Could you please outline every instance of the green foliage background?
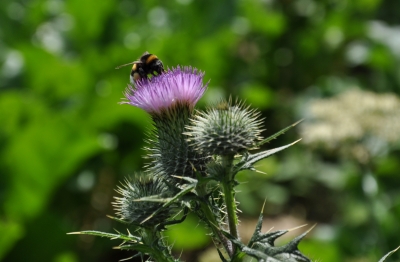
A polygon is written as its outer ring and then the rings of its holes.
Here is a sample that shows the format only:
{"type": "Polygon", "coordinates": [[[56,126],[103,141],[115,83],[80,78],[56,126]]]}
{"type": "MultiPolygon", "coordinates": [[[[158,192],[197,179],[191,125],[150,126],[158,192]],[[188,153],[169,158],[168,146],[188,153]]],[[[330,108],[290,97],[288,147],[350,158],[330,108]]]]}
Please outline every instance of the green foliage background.
{"type": "MultiPolygon", "coordinates": [[[[157,54],[166,66],[192,65],[206,72],[205,80],[211,79],[208,91],[199,104],[200,108],[221,98],[239,97],[263,112],[267,136],[303,117],[300,109],[310,98],[332,96],[346,89],[350,83],[378,93],[389,92],[400,95],[400,30],[400,1],[364,0],[282,0],[195,1],[191,0],[162,1],[62,0],[3,0],[0,13],[0,259],[7,261],[117,261],[133,254],[111,250],[120,243],[90,237],[66,236],[67,232],[89,229],[107,231],[120,227],[105,216],[113,213],[110,203],[116,194],[113,189],[126,176],[142,168],[145,163],[143,158],[145,133],[150,126],[150,119],[142,110],[125,105],[118,105],[129,78],[130,67],[114,70],[116,66],[135,60],[145,51],[157,54]],[[386,35],[376,36],[373,30],[377,25],[387,29],[386,35]]],[[[301,143],[266,161],[258,168],[268,174],[242,173],[239,197],[243,221],[251,220],[258,215],[265,197],[267,201],[265,214],[277,223],[288,216],[302,222],[319,223],[313,234],[300,245],[305,254],[320,261],[376,261],[386,253],[400,245],[399,143],[388,146],[387,153],[370,163],[378,185],[378,194],[369,198],[361,188],[363,167],[354,161],[333,153],[318,152],[301,143]]],[[[171,235],[178,253],[183,248],[190,250],[184,256],[187,261],[194,261],[210,242],[204,238],[195,218],[189,218],[184,226],[173,229],[171,235]],[[197,236],[185,241],[187,231],[197,236]]],[[[293,130],[267,147],[283,145],[299,137],[298,133],[293,130]]],[[[400,261],[400,254],[394,254],[389,261],[400,261]]]]}

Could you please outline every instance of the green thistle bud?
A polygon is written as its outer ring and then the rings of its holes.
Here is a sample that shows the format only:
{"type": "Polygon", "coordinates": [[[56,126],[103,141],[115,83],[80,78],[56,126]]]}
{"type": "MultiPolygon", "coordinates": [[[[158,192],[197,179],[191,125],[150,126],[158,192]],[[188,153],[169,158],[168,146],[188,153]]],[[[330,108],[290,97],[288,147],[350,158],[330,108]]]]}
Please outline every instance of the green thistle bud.
{"type": "Polygon", "coordinates": [[[116,201],[112,203],[120,219],[132,224],[139,225],[146,227],[153,227],[170,218],[172,214],[176,212],[177,205],[172,205],[166,208],[150,219],[148,219],[155,211],[162,207],[163,203],[152,201],[138,200],[141,198],[153,196],[159,199],[173,196],[173,192],[169,188],[163,180],[155,176],[138,174],[129,180],[127,179],[123,185],[115,190],[123,197],[115,197],[116,201]]]}
{"type": "Polygon", "coordinates": [[[155,128],[154,133],[150,136],[148,144],[152,146],[146,149],[149,151],[148,157],[153,160],[149,167],[151,172],[161,175],[169,181],[173,181],[175,179],[171,175],[179,176],[194,177],[194,173],[197,171],[201,171],[204,169],[206,158],[193,149],[188,143],[184,134],[185,128],[189,123],[189,120],[193,110],[184,103],[176,103],[175,105],[152,116],[155,128]]]}
{"type": "Polygon", "coordinates": [[[189,136],[188,141],[193,147],[200,152],[207,155],[233,155],[242,151],[256,148],[258,141],[262,140],[260,134],[262,131],[261,127],[262,119],[259,119],[260,113],[250,109],[238,101],[234,106],[230,100],[227,102],[221,102],[214,108],[209,109],[205,112],[201,112],[195,116],[191,121],[191,125],[186,128],[190,131],[184,133],[189,136]]]}

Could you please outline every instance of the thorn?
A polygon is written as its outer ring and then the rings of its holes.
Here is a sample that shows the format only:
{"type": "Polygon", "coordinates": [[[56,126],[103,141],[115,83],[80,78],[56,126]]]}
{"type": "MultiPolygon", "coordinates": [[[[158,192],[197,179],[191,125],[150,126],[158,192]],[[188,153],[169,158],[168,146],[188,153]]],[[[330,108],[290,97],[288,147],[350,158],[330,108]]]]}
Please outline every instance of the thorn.
{"type": "Polygon", "coordinates": [[[400,249],[400,246],[395,249],[391,251],[394,252],[395,252],[400,249]]]}
{"type": "Polygon", "coordinates": [[[79,234],[83,234],[80,232],[70,232],[65,234],[68,234],[66,235],[79,234]]]}
{"type": "Polygon", "coordinates": [[[301,225],[287,230],[290,231],[288,232],[296,230],[303,227],[307,226],[309,224],[303,224],[305,225],[301,225]]]}
{"type": "Polygon", "coordinates": [[[260,170],[255,169],[253,170],[252,171],[266,175],[268,174],[265,172],[260,171],[260,170]]]}
{"type": "Polygon", "coordinates": [[[295,126],[301,122],[305,120],[303,119],[305,118],[301,119],[296,122],[291,125],[294,126],[295,126]]]}
{"type": "Polygon", "coordinates": [[[262,214],[264,211],[264,210],[266,203],[266,199],[265,197],[261,211],[262,214]]]}
{"type": "Polygon", "coordinates": [[[123,262],[121,261],[126,261],[131,259],[139,255],[140,254],[136,254],[136,255],[123,259],[118,260],[120,261],[123,262]]]}
{"type": "Polygon", "coordinates": [[[291,145],[293,145],[302,140],[302,138],[299,139],[290,144],[291,145]]]}
{"type": "Polygon", "coordinates": [[[314,225],[308,230],[299,236],[295,238],[290,242],[287,245],[288,248],[292,250],[297,249],[297,247],[301,240],[316,226],[316,224],[314,225]]]}
{"type": "Polygon", "coordinates": [[[123,246],[126,242],[127,241],[123,241],[122,243],[118,245],[118,247],[123,246]]]}
{"type": "Polygon", "coordinates": [[[311,232],[311,230],[312,230],[316,227],[317,223],[315,223],[309,230],[304,233],[309,234],[307,233],[311,232]]]}
{"type": "Polygon", "coordinates": [[[145,219],[141,222],[139,223],[142,224],[151,219],[154,215],[153,214],[151,215],[145,219]]]}

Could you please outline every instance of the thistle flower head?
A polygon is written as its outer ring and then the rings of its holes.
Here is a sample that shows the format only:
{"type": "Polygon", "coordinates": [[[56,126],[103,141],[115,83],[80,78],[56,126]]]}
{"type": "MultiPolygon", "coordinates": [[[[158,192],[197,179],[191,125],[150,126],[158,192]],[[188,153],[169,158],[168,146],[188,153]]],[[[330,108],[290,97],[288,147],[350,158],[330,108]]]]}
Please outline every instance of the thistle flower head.
{"type": "Polygon", "coordinates": [[[174,211],[174,206],[169,206],[150,219],[146,220],[148,218],[157,210],[162,207],[163,203],[157,202],[141,201],[140,198],[152,196],[156,196],[159,198],[164,198],[171,197],[173,193],[161,178],[151,175],[138,174],[130,180],[127,179],[123,185],[116,190],[122,197],[115,197],[115,202],[112,203],[119,217],[126,222],[147,227],[152,227],[166,221],[171,216],[174,211]],[[141,224],[144,220],[145,222],[141,224]]]}
{"type": "Polygon", "coordinates": [[[135,86],[129,86],[125,93],[127,101],[123,102],[143,109],[151,115],[155,128],[151,133],[148,141],[150,145],[148,158],[152,160],[148,167],[150,172],[163,176],[164,179],[170,179],[172,175],[179,176],[192,176],[197,170],[201,170],[204,161],[199,154],[190,148],[187,143],[183,134],[185,127],[188,123],[193,111],[195,105],[204,93],[206,89],[207,84],[203,84],[203,73],[192,67],[178,67],[167,71],[150,79],[142,79],[136,82],[135,86]]]}
{"type": "Polygon", "coordinates": [[[182,68],[178,66],[158,76],[148,79],[142,79],[136,82],[135,86],[128,85],[125,95],[127,101],[121,102],[141,108],[153,115],[161,112],[177,104],[186,104],[192,109],[205,91],[207,84],[204,86],[202,81],[205,74],[192,67],[184,67],[182,68]]]}
{"type": "Polygon", "coordinates": [[[217,107],[209,109],[205,112],[201,112],[195,116],[191,121],[191,125],[186,128],[190,131],[184,133],[189,136],[188,141],[195,149],[202,153],[209,155],[233,155],[242,151],[256,148],[258,141],[262,139],[260,135],[262,122],[259,118],[260,113],[243,106],[240,102],[233,105],[231,101],[220,103],[217,107]]]}

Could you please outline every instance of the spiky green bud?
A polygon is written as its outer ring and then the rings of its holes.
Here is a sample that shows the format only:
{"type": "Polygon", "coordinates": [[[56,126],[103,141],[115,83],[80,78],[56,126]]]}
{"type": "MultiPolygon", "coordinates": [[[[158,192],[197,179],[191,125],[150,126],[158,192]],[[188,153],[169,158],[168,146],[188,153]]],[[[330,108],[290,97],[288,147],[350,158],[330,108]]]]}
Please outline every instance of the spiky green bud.
{"type": "Polygon", "coordinates": [[[191,119],[191,125],[186,128],[190,130],[184,134],[189,135],[188,142],[201,153],[209,155],[233,155],[246,150],[250,150],[257,147],[257,142],[263,138],[259,135],[262,131],[261,127],[262,121],[260,118],[260,113],[250,109],[239,102],[233,105],[231,101],[223,102],[205,112],[200,112],[191,119]]]}
{"type": "Polygon", "coordinates": [[[155,128],[154,133],[150,136],[149,143],[152,147],[147,148],[150,153],[148,157],[153,160],[149,167],[151,172],[161,175],[170,181],[175,179],[171,176],[177,176],[194,177],[194,172],[203,170],[205,165],[206,159],[198,152],[193,149],[188,143],[184,134],[185,128],[188,124],[193,111],[186,103],[178,103],[165,110],[161,111],[157,114],[152,115],[155,128]]]}
{"type": "Polygon", "coordinates": [[[176,212],[177,205],[172,205],[158,212],[157,215],[148,219],[153,213],[162,207],[163,203],[158,201],[139,200],[143,198],[152,196],[159,199],[171,197],[173,193],[164,181],[158,177],[151,175],[138,174],[129,180],[127,179],[123,185],[117,188],[117,191],[122,197],[115,197],[115,202],[112,203],[120,219],[132,224],[139,225],[146,227],[153,227],[169,219],[172,214],[176,212]]]}

